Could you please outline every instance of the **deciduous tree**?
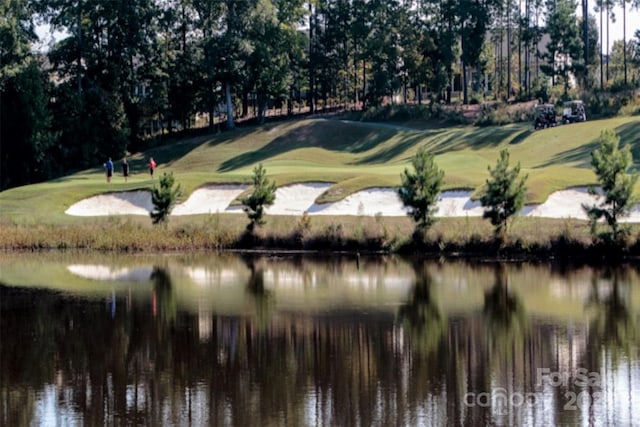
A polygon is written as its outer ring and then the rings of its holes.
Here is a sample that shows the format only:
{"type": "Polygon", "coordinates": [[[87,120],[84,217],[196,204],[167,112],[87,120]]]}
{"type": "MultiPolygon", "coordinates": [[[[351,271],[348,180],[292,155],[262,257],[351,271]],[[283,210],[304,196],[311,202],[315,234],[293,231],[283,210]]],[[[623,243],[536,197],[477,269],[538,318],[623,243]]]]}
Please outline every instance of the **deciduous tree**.
{"type": "Polygon", "coordinates": [[[33,58],[28,65],[18,69],[5,79],[1,95],[3,99],[0,105],[0,142],[0,190],[10,187],[27,184],[49,179],[57,167],[51,153],[55,139],[52,130],[52,118],[49,108],[49,84],[46,73],[41,70],[37,61],[33,58]]]}
{"type": "Polygon", "coordinates": [[[0,190],[19,185],[31,183],[50,178],[50,171],[55,168],[49,154],[54,139],[51,129],[51,116],[49,108],[49,83],[46,75],[41,66],[41,58],[31,50],[35,38],[32,3],[25,0],[0,0],[0,190]]]}

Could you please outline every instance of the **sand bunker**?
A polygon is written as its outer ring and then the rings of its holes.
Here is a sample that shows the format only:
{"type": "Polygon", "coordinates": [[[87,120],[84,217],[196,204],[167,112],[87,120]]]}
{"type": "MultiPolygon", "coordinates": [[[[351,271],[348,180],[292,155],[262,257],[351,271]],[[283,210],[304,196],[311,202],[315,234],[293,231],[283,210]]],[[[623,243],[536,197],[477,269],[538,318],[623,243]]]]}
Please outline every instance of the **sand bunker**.
{"type": "Polygon", "coordinates": [[[532,217],[542,217],[588,219],[588,218],[582,207],[583,204],[590,205],[597,203],[598,199],[588,193],[587,188],[574,188],[552,193],[543,204],[537,205],[531,205],[524,207],[520,215],[532,217]]]}
{"type": "Polygon", "coordinates": [[[306,211],[310,213],[316,199],[325,191],[332,186],[332,184],[322,183],[305,183],[286,186],[281,187],[277,189],[275,203],[266,210],[267,214],[274,215],[301,215],[306,211]]]}
{"type": "MultiPolygon", "coordinates": [[[[317,198],[332,185],[324,183],[302,183],[277,188],[275,203],[266,210],[268,215],[301,215],[306,211],[310,215],[406,216],[407,212],[394,189],[388,188],[372,188],[355,193],[336,203],[320,204],[314,203],[317,198]]],[[[81,201],[68,208],[66,214],[78,216],[131,215],[148,215],[152,209],[151,196],[148,191],[111,193],[92,197],[81,201]]],[[[229,206],[247,187],[242,185],[217,185],[203,187],[194,191],[188,199],[174,208],[172,215],[189,215],[221,212],[232,213],[242,213],[240,206],[229,206]]],[[[581,205],[591,205],[598,202],[598,198],[589,194],[586,188],[573,188],[552,193],[544,204],[525,206],[520,215],[533,217],[588,219],[581,205]]],[[[479,202],[471,200],[472,191],[447,191],[442,193],[438,205],[437,217],[482,216],[483,210],[479,202]]],[[[629,217],[621,220],[627,222],[640,222],[640,204],[634,208],[629,217]]]]}
{"type": "Polygon", "coordinates": [[[93,216],[126,215],[148,215],[153,208],[151,197],[151,193],[147,191],[133,191],[129,192],[110,193],[102,195],[94,196],[76,203],[69,207],[64,213],[75,216],[93,216]]]}
{"type": "Polygon", "coordinates": [[[233,200],[246,190],[247,186],[243,185],[220,185],[218,186],[209,186],[198,189],[193,192],[187,200],[180,204],[176,205],[171,214],[173,215],[209,214],[226,211],[233,200]]]}

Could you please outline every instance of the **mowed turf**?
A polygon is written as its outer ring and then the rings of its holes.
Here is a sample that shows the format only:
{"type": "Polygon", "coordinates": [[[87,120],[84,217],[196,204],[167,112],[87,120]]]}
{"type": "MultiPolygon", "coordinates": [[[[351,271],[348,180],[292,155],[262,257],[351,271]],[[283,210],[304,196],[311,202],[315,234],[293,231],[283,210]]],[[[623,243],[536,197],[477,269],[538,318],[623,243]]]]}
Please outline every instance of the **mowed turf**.
{"type": "Polygon", "coordinates": [[[508,148],[512,165],[521,162],[522,173],[528,175],[526,203],[542,203],[553,191],[597,183],[590,165],[590,154],[597,146],[601,130],[608,128],[615,130],[621,138],[621,143],[631,145],[637,170],[640,163],[640,118],[636,116],[593,121],[534,131],[529,123],[489,127],[458,126],[448,127],[433,126],[414,128],[399,124],[349,122],[337,119],[300,119],[179,140],[144,153],[138,153],[128,158],[133,172],[127,184],[121,176],[119,159],[115,161],[116,172],[111,184],[106,184],[101,159],[96,168],[44,183],[15,188],[0,193],[0,218],[21,223],[65,223],[91,220],[66,216],[64,212],[70,205],[85,198],[102,193],[151,188],[163,172],[172,172],[184,191],[184,200],[194,190],[206,184],[250,183],[253,168],[259,163],[263,163],[269,177],[279,186],[293,183],[319,181],[334,183],[332,187],[319,197],[318,202],[334,202],[365,188],[399,186],[401,172],[410,166],[411,159],[420,146],[425,146],[436,155],[436,162],[445,172],[444,189],[471,189],[479,193],[489,175],[488,166],[493,167],[502,149],[508,148]],[[151,180],[146,169],[147,160],[152,155],[158,163],[155,180],[151,180]]]}

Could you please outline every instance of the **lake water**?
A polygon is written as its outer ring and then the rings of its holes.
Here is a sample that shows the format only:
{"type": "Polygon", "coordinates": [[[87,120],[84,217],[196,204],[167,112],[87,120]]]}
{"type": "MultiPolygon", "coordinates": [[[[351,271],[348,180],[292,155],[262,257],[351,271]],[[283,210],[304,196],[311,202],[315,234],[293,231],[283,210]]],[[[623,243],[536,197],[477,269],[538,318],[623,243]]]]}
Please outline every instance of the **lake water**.
{"type": "Polygon", "coordinates": [[[0,254],[0,424],[8,426],[45,425],[233,425],[244,426],[365,425],[640,425],[640,270],[637,266],[601,267],[514,263],[430,261],[388,257],[270,255],[124,255],[72,253],[0,254]]]}

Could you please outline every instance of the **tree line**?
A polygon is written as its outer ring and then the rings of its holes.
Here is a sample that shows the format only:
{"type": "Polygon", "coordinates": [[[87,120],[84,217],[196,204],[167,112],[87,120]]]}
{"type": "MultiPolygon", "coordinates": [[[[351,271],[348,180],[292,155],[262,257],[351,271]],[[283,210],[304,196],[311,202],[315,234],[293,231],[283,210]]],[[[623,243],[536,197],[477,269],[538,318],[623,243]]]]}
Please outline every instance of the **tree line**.
{"type": "MultiPolygon", "coordinates": [[[[604,65],[599,45],[604,45],[595,14],[583,21],[576,12],[575,0],[163,0],[0,0],[0,116],[1,158],[0,189],[36,182],[102,164],[102,159],[145,149],[158,142],[152,137],[200,125],[234,127],[238,118],[253,116],[261,123],[270,107],[280,107],[287,115],[299,111],[312,113],[330,107],[365,109],[388,102],[423,103],[446,100],[452,90],[460,93],[461,102],[470,103],[475,98],[534,98],[550,84],[569,85],[570,76],[576,76],[580,86],[606,88],[612,84],[637,85],[640,66],[640,31],[633,40],[618,42],[604,65]],[[33,48],[39,40],[35,29],[45,25],[64,34],[43,52],[33,48]]],[[[597,0],[594,10],[609,23],[612,0],[597,0]]],[[[639,7],[640,0],[622,2],[625,7],[639,7]]],[[[583,10],[589,11],[588,0],[582,0],[583,10]]]]}

